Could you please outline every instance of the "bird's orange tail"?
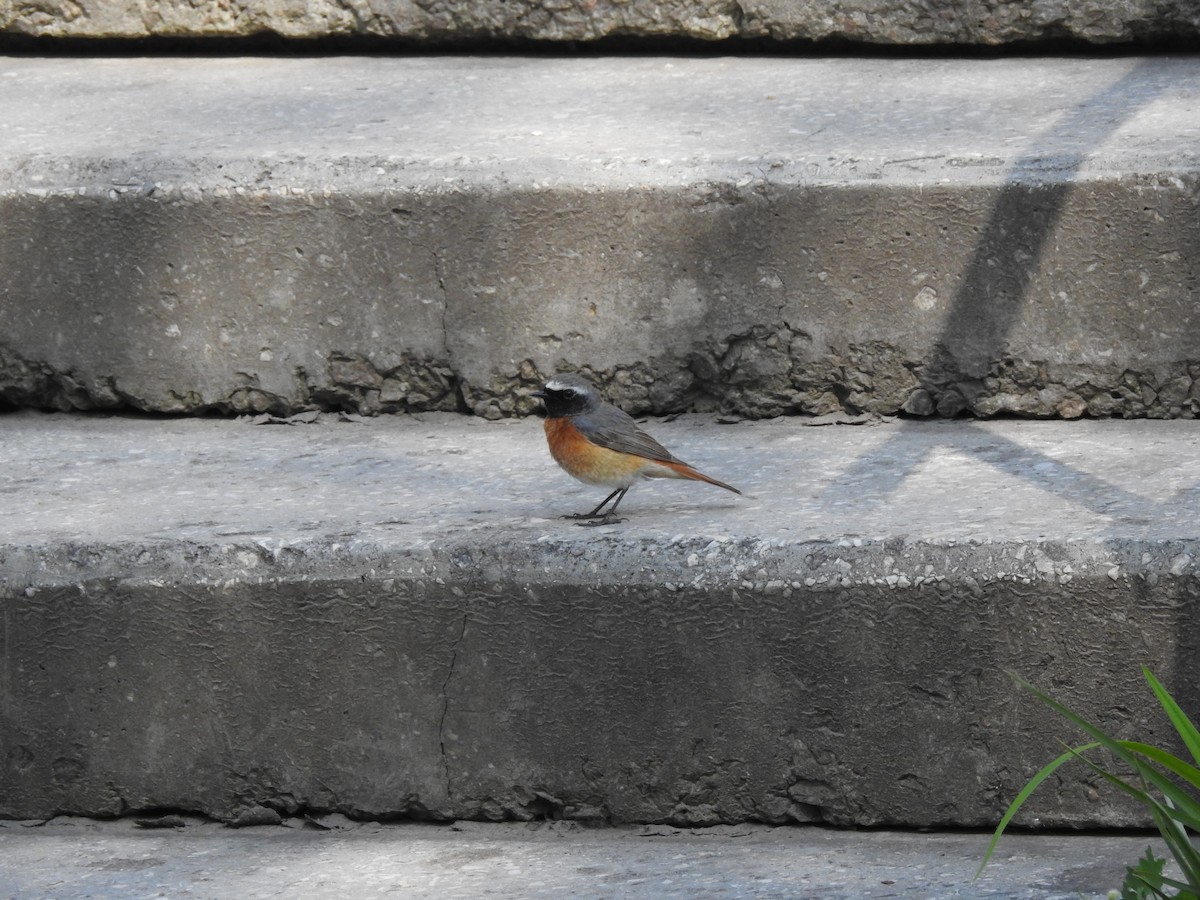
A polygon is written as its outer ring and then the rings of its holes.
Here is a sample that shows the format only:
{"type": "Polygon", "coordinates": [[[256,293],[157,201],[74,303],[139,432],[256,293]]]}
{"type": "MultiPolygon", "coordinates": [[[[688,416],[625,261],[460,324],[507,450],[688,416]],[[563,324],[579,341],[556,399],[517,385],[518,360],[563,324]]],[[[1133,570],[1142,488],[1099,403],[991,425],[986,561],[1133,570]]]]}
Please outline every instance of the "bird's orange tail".
{"type": "Polygon", "coordinates": [[[660,464],[674,472],[676,477],[705,482],[732,492],[741,495],[742,491],[728,484],[706,475],[687,464],[679,461],[662,461],[660,464]]]}

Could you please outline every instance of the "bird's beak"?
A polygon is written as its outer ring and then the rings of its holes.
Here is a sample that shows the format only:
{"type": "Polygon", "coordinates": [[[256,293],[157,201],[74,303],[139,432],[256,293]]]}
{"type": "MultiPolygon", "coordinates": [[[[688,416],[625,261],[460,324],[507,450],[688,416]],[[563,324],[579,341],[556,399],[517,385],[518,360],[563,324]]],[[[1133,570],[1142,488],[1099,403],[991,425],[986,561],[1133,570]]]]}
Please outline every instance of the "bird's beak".
{"type": "Polygon", "coordinates": [[[531,392],[530,396],[540,399],[544,399],[545,395],[545,391],[540,390],[533,392],[531,392]]]}

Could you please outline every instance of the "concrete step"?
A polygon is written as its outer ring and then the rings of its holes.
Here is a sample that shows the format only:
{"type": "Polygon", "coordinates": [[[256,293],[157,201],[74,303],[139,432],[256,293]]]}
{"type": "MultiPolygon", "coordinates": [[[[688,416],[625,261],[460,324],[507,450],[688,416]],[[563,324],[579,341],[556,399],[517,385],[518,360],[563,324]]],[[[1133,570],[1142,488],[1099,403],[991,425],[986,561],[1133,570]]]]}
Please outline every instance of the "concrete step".
{"type": "Polygon", "coordinates": [[[378,50],[389,44],[408,51],[414,44],[444,48],[448,43],[499,44],[507,48],[519,42],[587,42],[605,38],[622,42],[671,39],[701,42],[734,38],[791,42],[826,41],[863,45],[998,44],[1021,41],[1061,47],[1063,43],[1183,46],[1200,33],[1200,16],[1186,0],[1126,0],[1120,3],[1086,0],[1051,7],[1028,0],[985,0],[968,8],[948,0],[873,9],[869,13],[851,0],[828,0],[820,4],[728,4],[706,0],[680,0],[641,8],[618,0],[598,0],[583,7],[565,4],[517,6],[498,0],[463,0],[450,9],[414,4],[399,6],[386,0],[360,0],[353,8],[329,2],[294,6],[270,2],[228,8],[199,6],[185,0],[158,0],[151,15],[135,0],[110,0],[99,7],[10,4],[0,7],[0,38],[20,47],[20,37],[42,38],[40,48],[56,49],[54,39],[192,39],[281,37],[311,41],[340,40],[339,45],[378,50]]]}
{"type": "MultiPolygon", "coordinates": [[[[677,823],[822,821],[842,825],[981,826],[993,823],[1030,773],[1081,735],[1015,689],[1006,672],[1018,672],[1124,737],[1169,739],[1137,667],[1148,664],[1193,714],[1200,704],[1193,672],[1199,638],[1200,424],[1186,421],[910,422],[812,427],[799,418],[727,424],[699,415],[646,426],[681,457],[748,492],[743,498],[697,483],[646,484],[629,493],[625,524],[585,529],[558,516],[587,510],[601,499],[553,467],[537,423],[439,414],[363,419],[325,415],[308,424],[21,413],[0,417],[0,648],[0,816],[113,815],[141,809],[193,810],[230,822],[262,811],[334,811],[354,816],[677,823]]],[[[1127,826],[1146,820],[1079,768],[1034,796],[1022,821],[1043,826],[1127,826]]]]}
{"type": "Polygon", "coordinates": [[[1124,872],[1151,845],[1164,856],[1160,841],[1143,836],[1008,835],[981,880],[972,880],[988,838],[982,835],[731,826],[685,830],[667,827],[585,829],[575,823],[483,824],[462,822],[449,826],[358,823],[335,815],[284,819],[283,824],[239,830],[179,817],[179,827],[140,828],[129,819],[103,823],[62,816],[48,823],[0,823],[0,893],[13,900],[80,900],[98,897],[161,896],[203,898],[253,897],[380,897],[396,895],[419,898],[533,897],[624,898],[790,898],[794,900],[860,900],[864,898],[1039,900],[1097,900],[1122,883],[1124,872]]]}
{"type": "Polygon", "coordinates": [[[1182,57],[967,59],[741,58],[530,58],[426,56],[415,58],[4,58],[0,64],[0,265],[0,403],[58,408],[241,412],[468,410],[493,418],[531,410],[527,390],[549,371],[584,367],[631,411],[727,410],[750,416],[839,412],[1193,417],[1200,401],[1197,304],[1200,58],[1182,57]]]}

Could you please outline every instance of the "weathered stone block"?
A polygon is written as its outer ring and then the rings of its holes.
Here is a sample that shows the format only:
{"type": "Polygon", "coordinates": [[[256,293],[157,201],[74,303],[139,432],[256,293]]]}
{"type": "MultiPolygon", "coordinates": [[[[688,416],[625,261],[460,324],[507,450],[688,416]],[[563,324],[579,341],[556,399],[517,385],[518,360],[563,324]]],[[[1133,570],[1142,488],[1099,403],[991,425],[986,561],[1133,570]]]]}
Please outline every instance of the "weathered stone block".
{"type": "Polygon", "coordinates": [[[1189,129],[1200,128],[1200,65],[1194,60],[525,60],[450,59],[155,61],[8,60],[3,79],[17,91],[0,148],[12,162],[0,177],[0,402],[62,409],[127,407],[170,413],[464,410],[495,418],[530,413],[529,391],[556,369],[585,369],[631,413],[718,409],[747,417],[836,412],[1194,417],[1200,339],[1195,287],[1200,279],[1200,174],[1189,129]],[[73,98],[97,85],[133,119],[121,126],[73,98]]]}
{"type": "MultiPolygon", "coordinates": [[[[994,821],[1031,772],[1082,735],[1015,687],[1006,672],[1022,674],[1126,739],[1170,740],[1138,668],[1147,663],[1190,712],[1200,700],[1193,677],[1200,625],[1194,422],[968,422],[806,427],[797,419],[726,426],[687,419],[647,426],[671,448],[747,491],[744,499],[700,485],[639,486],[622,506],[627,523],[589,530],[556,517],[595,502],[552,466],[538,425],[441,414],[264,426],[226,420],[18,415],[5,416],[0,469],[0,816],[109,815],[144,809],[194,810],[224,819],[334,810],[351,816],[707,823],[818,821],[852,825],[981,826],[994,821]]],[[[1042,788],[1023,822],[1075,827],[1146,824],[1083,765],[1042,788]]]]}
{"type": "Polygon", "coordinates": [[[1070,40],[1100,45],[1118,42],[1179,42],[1200,34],[1200,13],[1189,2],[1139,0],[1068,2],[1061,0],[969,0],[903,0],[887,3],[865,3],[860,0],[758,0],[736,3],[726,0],[675,0],[638,4],[617,0],[512,3],[501,0],[366,0],[352,5],[328,0],[299,4],[285,0],[199,4],[183,0],[162,0],[151,5],[125,0],[90,5],[0,0],[0,30],[16,35],[87,38],[248,37],[266,34],[295,39],[355,38],[439,45],[454,42],[571,42],[610,39],[682,38],[704,42],[735,38],[796,42],[827,41],[889,45],[992,44],[1070,40]]]}

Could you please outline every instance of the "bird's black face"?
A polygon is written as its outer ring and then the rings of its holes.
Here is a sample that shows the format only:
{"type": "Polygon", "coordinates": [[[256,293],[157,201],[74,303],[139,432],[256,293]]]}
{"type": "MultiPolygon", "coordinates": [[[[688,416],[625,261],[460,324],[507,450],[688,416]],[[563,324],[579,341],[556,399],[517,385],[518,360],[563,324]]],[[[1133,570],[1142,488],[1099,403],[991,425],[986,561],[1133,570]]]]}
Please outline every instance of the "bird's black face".
{"type": "Polygon", "coordinates": [[[556,376],[546,383],[543,389],[532,395],[543,400],[547,417],[552,418],[581,414],[598,401],[592,386],[578,376],[556,376]]]}

